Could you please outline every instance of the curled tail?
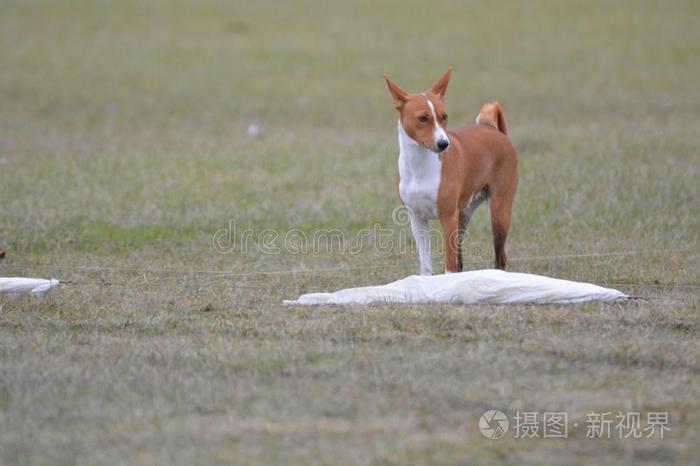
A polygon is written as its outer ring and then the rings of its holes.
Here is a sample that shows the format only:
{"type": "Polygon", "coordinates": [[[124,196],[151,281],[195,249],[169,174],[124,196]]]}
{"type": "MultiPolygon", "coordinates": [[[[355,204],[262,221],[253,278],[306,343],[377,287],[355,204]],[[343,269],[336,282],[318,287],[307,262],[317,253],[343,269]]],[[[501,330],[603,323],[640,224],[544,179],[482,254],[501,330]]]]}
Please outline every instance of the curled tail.
{"type": "Polygon", "coordinates": [[[482,124],[489,125],[494,127],[504,134],[507,134],[507,129],[505,115],[498,101],[484,104],[476,119],[476,124],[482,124]]]}

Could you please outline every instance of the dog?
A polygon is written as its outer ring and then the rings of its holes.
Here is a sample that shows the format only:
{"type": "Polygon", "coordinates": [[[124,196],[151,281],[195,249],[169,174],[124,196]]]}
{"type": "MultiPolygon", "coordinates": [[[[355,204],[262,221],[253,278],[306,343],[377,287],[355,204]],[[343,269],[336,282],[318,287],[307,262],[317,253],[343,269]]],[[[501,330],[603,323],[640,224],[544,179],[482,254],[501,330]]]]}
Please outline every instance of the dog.
{"type": "Polygon", "coordinates": [[[445,245],[445,273],[461,272],[463,268],[461,249],[464,232],[474,211],[485,201],[489,203],[495,258],[495,268],[505,270],[506,256],[505,246],[510,224],[512,207],[518,184],[517,152],[508,137],[504,112],[497,102],[485,104],[476,118],[476,124],[447,129],[448,116],[446,112],[444,99],[452,71],[451,66],[430,89],[420,94],[409,94],[388,77],[384,77],[399,116],[398,124],[399,158],[398,192],[401,202],[408,208],[412,232],[416,242],[422,275],[432,275],[431,240],[428,226],[431,219],[440,219],[445,245]]]}

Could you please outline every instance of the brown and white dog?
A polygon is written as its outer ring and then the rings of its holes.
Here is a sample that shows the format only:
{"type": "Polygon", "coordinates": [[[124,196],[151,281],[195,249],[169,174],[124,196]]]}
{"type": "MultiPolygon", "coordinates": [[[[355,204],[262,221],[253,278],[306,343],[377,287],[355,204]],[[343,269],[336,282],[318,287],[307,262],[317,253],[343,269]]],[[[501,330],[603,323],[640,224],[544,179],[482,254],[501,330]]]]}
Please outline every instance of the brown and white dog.
{"type": "Polygon", "coordinates": [[[432,88],[422,94],[408,94],[385,75],[385,79],[394,101],[394,105],[400,115],[398,123],[399,145],[399,172],[398,189],[400,199],[409,210],[412,230],[417,246],[423,275],[432,275],[431,240],[428,224],[429,220],[439,218],[442,226],[445,245],[445,273],[462,271],[461,245],[466,227],[473,212],[485,200],[489,200],[496,268],[505,270],[506,262],[505,244],[511,218],[511,211],[518,183],[517,154],[508,137],[504,115],[499,103],[485,104],[477,117],[476,124],[447,129],[447,115],[445,109],[444,98],[451,73],[451,67],[432,88]]]}

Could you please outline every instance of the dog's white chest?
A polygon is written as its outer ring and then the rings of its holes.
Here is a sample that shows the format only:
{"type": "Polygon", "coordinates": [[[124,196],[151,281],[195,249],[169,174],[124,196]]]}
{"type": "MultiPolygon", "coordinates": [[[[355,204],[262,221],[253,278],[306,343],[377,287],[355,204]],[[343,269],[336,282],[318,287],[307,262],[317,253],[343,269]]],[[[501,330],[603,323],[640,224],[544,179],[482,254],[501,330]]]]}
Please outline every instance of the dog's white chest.
{"type": "Polygon", "coordinates": [[[437,200],[441,177],[441,162],[437,154],[420,146],[407,135],[399,121],[399,145],[400,149],[399,160],[399,194],[402,201],[417,215],[423,218],[430,219],[438,218],[437,200]]]}

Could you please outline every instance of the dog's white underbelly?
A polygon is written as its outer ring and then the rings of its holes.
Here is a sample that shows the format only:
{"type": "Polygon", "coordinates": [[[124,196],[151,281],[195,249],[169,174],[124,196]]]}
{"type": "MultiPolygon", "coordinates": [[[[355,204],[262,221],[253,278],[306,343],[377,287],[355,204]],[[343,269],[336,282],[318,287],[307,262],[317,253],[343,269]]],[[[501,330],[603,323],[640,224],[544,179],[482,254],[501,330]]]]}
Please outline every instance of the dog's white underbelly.
{"type": "Polygon", "coordinates": [[[437,154],[420,146],[406,134],[399,121],[399,145],[400,149],[399,160],[399,195],[404,204],[413,211],[416,215],[425,219],[434,219],[438,217],[438,207],[437,200],[441,177],[442,164],[437,154]]]}

